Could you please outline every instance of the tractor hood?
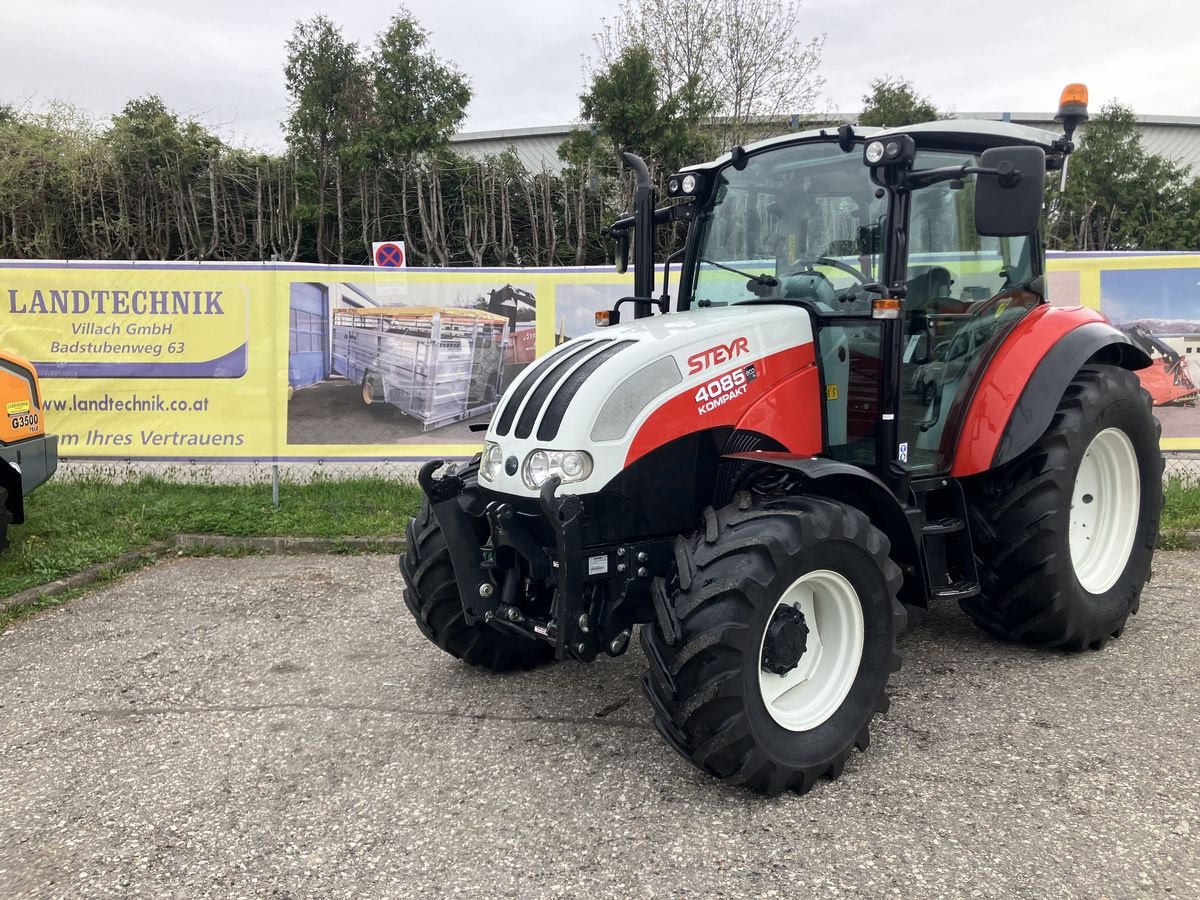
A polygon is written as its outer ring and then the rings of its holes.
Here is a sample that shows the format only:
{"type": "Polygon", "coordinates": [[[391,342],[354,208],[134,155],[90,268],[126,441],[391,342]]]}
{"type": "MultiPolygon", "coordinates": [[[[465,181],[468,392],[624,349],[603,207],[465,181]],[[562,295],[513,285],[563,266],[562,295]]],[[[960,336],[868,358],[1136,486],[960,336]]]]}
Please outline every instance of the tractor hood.
{"type": "Polygon", "coordinates": [[[525,369],[505,393],[489,424],[481,473],[482,484],[501,493],[530,497],[538,495],[538,471],[565,461],[566,471],[552,470],[563,478],[565,492],[582,494],[599,490],[625,467],[653,449],[692,432],[733,424],[779,381],[813,361],[812,328],[808,312],[796,306],[756,305],[695,310],[635,320],[570,340],[525,369]],[[581,451],[588,455],[564,461],[559,455],[581,451]],[[541,450],[537,468],[530,469],[530,455],[541,450]]]}

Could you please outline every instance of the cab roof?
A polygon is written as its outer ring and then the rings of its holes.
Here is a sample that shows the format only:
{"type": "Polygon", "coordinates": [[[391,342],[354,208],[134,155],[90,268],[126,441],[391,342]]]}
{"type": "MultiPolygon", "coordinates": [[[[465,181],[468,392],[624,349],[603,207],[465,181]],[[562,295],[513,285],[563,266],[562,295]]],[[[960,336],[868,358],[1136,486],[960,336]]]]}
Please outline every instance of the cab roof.
{"type": "MultiPolygon", "coordinates": [[[[1049,155],[1058,152],[1054,146],[1060,135],[1038,128],[994,120],[950,119],[892,128],[853,125],[855,138],[864,140],[901,134],[913,136],[922,145],[976,151],[998,146],[1039,146],[1049,155]]],[[[824,128],[772,137],[746,145],[744,149],[748,155],[771,148],[822,138],[835,141],[837,134],[837,126],[828,126],[824,128]]],[[[695,170],[711,170],[728,164],[733,159],[730,152],[710,162],[685,167],[682,171],[695,170]]]]}

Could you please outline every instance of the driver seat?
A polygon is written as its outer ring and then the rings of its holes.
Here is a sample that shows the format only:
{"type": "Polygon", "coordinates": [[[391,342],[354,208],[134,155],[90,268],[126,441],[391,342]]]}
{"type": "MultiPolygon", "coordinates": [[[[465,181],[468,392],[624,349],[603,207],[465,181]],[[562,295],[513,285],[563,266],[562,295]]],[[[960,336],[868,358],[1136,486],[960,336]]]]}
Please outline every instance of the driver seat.
{"type": "Polygon", "coordinates": [[[936,299],[950,299],[953,280],[949,270],[941,266],[917,267],[909,271],[917,274],[911,274],[907,282],[907,292],[905,307],[909,310],[918,310],[928,313],[936,313],[941,310],[934,308],[936,299]]]}

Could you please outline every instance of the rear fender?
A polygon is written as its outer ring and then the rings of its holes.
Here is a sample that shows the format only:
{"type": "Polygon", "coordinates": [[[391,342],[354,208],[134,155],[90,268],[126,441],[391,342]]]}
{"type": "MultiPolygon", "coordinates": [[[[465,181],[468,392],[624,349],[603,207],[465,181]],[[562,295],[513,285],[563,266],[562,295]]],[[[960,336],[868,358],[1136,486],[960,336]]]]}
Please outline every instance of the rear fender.
{"type": "Polygon", "coordinates": [[[1046,430],[1067,387],[1081,367],[1090,362],[1104,362],[1135,371],[1150,365],[1150,358],[1123,333],[1108,323],[1098,312],[1085,308],[1055,308],[1044,306],[1034,310],[1014,327],[992,358],[975,389],[962,424],[950,474],[955,477],[967,477],[1010,462],[1036,442],[1046,430]]]}
{"type": "Polygon", "coordinates": [[[848,504],[862,511],[888,538],[891,544],[890,557],[902,568],[905,578],[900,594],[901,601],[910,605],[927,606],[921,558],[916,535],[901,503],[883,481],[869,472],[856,466],[828,459],[780,452],[728,453],[722,457],[788,471],[801,477],[803,492],[848,504]]]}

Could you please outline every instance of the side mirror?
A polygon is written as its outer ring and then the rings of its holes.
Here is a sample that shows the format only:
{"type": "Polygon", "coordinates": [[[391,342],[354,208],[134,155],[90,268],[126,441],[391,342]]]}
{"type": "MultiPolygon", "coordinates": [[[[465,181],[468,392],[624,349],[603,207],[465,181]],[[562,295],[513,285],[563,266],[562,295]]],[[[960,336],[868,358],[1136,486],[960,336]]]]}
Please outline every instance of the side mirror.
{"type": "Polygon", "coordinates": [[[630,246],[630,238],[628,230],[623,230],[618,232],[615,238],[615,265],[617,274],[625,274],[628,270],[630,246]]]}
{"type": "Polygon", "coordinates": [[[1012,237],[1032,234],[1037,228],[1041,217],[1044,198],[1046,164],[1044,151],[1038,147],[1001,147],[984,150],[979,167],[997,172],[977,175],[975,202],[975,226],[978,233],[985,236],[1012,237]]]}

